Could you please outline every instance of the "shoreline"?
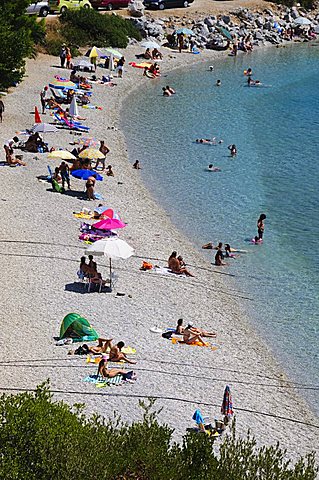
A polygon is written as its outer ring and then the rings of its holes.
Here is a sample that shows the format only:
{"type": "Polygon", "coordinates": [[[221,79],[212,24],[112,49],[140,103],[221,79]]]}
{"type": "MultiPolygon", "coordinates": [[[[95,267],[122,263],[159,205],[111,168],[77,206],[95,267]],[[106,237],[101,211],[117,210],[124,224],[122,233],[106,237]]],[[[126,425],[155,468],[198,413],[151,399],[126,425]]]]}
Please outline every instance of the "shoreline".
{"type": "MultiPolygon", "coordinates": [[[[33,356],[44,364],[34,369],[26,367],[23,360],[16,370],[7,368],[11,376],[11,388],[32,388],[51,373],[52,389],[65,391],[56,397],[70,401],[68,390],[80,392],[73,395],[72,402],[85,401],[88,412],[97,411],[107,416],[115,409],[128,421],[138,415],[136,395],[168,397],[155,403],[156,407],[165,406],[159,419],[173,424],[178,436],[192,423],[191,416],[197,405],[209,403],[220,405],[225,382],[230,383],[237,412],[237,431],[244,434],[249,426],[259,442],[268,444],[280,439],[281,445],[291,450],[289,455],[294,458],[315,448],[317,429],[239,410],[253,404],[255,411],[298,419],[310,424],[318,422],[296,390],[291,393],[291,383],[283,373],[270,351],[241,312],[237,302],[219,293],[224,284],[209,268],[207,261],[172,223],[168,215],[156,202],[128,160],[125,137],[122,131],[105,130],[101,117],[107,118],[108,126],[119,126],[121,113],[127,96],[143,87],[140,70],[129,68],[122,80],[115,80],[118,85],[109,91],[102,91],[103,86],[95,86],[93,98],[107,99],[103,112],[87,112],[88,124],[92,126],[93,137],[105,138],[111,149],[110,160],[116,176],[107,180],[96,189],[106,197],[105,203],[119,210],[128,226],[121,236],[134,246],[137,256],[122,264],[118,261],[114,268],[119,277],[118,285],[112,294],[92,294],[84,295],[70,291],[63,291],[63,287],[74,279],[79,257],[84,248],[77,240],[79,221],[72,219],[72,211],[83,206],[92,207],[88,202],[66,196],[58,196],[46,191],[47,185],[32,181],[31,187],[24,182],[44,172],[47,161],[33,161],[33,154],[25,155],[28,165],[25,169],[2,169],[4,179],[3,195],[10,198],[4,209],[5,232],[2,236],[2,242],[10,237],[29,242],[38,241],[39,234],[51,243],[43,249],[30,243],[20,246],[23,255],[30,255],[27,260],[22,256],[17,259],[16,245],[1,243],[11,269],[21,281],[21,285],[15,285],[13,278],[9,280],[7,303],[13,315],[13,324],[21,328],[21,317],[25,318],[32,334],[30,339],[26,331],[18,340],[18,352],[10,343],[10,327],[5,334],[5,357],[8,363],[20,360],[21,341],[27,341],[27,362],[33,356]],[[109,391],[102,395],[80,380],[88,372],[82,358],[66,357],[67,348],[55,346],[52,337],[57,335],[63,316],[72,311],[77,311],[87,318],[99,332],[107,332],[137,348],[137,371],[139,378],[136,384],[109,391]],[[149,328],[157,324],[165,327],[181,316],[199,325],[217,329],[219,349],[215,352],[206,352],[199,348],[185,351],[183,346],[175,347],[161,337],[149,332],[149,328]],[[160,257],[162,266],[174,248],[187,255],[188,263],[197,265],[196,279],[174,279],[138,270],[143,259],[160,257]],[[10,215],[14,193],[17,197],[20,211],[27,218],[20,218],[20,229],[18,233],[10,215]],[[31,259],[38,252],[49,253],[54,259],[50,265],[42,265],[49,260],[31,259]],[[18,309],[10,293],[10,287],[19,294],[18,309]],[[15,183],[17,178],[31,198],[25,197],[15,183]],[[34,305],[23,306],[29,295],[34,295],[34,305]],[[33,188],[43,204],[35,205],[33,188]],[[128,293],[124,298],[116,298],[116,291],[128,293]],[[180,401],[186,402],[185,410],[178,411],[180,401]],[[107,312],[106,318],[101,318],[101,304],[107,312]],[[42,325],[40,320],[47,311],[49,317],[42,325]],[[38,232],[29,231],[30,225],[37,226],[38,232]],[[55,363],[51,365],[43,359],[48,356],[55,363]],[[257,374],[251,371],[251,364],[256,364],[257,374]],[[108,398],[110,408],[106,413],[105,402],[108,398]],[[45,230],[40,223],[49,220],[45,230]],[[32,312],[35,317],[34,321],[28,317],[32,312]],[[41,332],[36,332],[36,320],[41,332]],[[199,310],[202,318],[196,319],[199,310]],[[27,261],[32,263],[30,272],[27,261]],[[289,399],[284,389],[289,390],[289,399]],[[39,268],[44,268],[44,276],[39,268]],[[39,337],[45,341],[38,343],[39,337]]],[[[21,99],[24,89],[30,92],[34,105],[39,103],[36,95],[42,87],[42,83],[33,84],[39,76],[44,85],[57,71],[48,68],[51,59],[41,55],[38,61],[28,61],[29,76],[6,100],[9,111],[5,116],[2,130],[12,137],[12,129],[7,133],[8,119],[21,129],[33,122],[28,111],[23,115],[11,112],[15,99],[21,99]],[[36,74],[30,68],[38,62],[40,67],[36,74]]],[[[180,61],[173,58],[163,62],[165,71],[180,61]]],[[[202,412],[218,416],[219,408],[206,408],[202,412]]],[[[3,372],[0,377],[0,387],[7,386],[8,378],[3,372]]],[[[129,47],[124,55],[130,60],[137,48],[129,47]]],[[[204,60],[218,57],[211,52],[207,52],[204,60]]],[[[70,140],[68,133],[63,131],[63,141],[70,140]]],[[[78,190],[83,185],[78,181],[72,181],[78,190]]],[[[188,64],[196,63],[199,59],[193,56],[188,64]]],[[[48,136],[50,145],[55,141],[48,136]]],[[[179,64],[173,69],[185,67],[179,64]]]]}

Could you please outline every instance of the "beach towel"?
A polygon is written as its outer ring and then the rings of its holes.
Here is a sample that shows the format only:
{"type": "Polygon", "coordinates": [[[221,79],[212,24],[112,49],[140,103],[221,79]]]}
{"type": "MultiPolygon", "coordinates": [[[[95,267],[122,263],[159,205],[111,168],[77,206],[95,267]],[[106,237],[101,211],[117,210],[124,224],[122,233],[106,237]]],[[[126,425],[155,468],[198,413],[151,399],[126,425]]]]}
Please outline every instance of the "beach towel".
{"type": "Polygon", "coordinates": [[[187,344],[183,342],[185,341],[179,339],[175,337],[171,338],[172,344],[180,344],[190,346],[194,346],[207,347],[214,351],[218,349],[219,348],[217,344],[212,344],[209,342],[203,342],[197,341],[191,344],[187,344]]]}
{"type": "Polygon", "coordinates": [[[94,214],[92,213],[93,214],[89,214],[81,212],[79,213],[73,213],[73,215],[75,218],[86,219],[91,220],[89,219],[94,219],[94,214]]]}
{"type": "MultiPolygon", "coordinates": [[[[93,357],[95,356],[88,355],[86,359],[86,363],[97,364],[101,361],[101,356],[93,357]]],[[[122,360],[118,362],[108,362],[108,366],[112,368],[112,367],[117,368],[120,366],[124,368],[125,364],[124,360],[122,360]]]]}
{"type": "Polygon", "coordinates": [[[135,68],[139,68],[143,69],[147,67],[148,68],[150,68],[152,64],[151,62],[144,62],[138,63],[134,62],[130,62],[129,65],[135,68]]]}
{"type": "Polygon", "coordinates": [[[104,378],[97,375],[92,375],[85,377],[82,382],[86,382],[95,384],[97,388],[101,388],[106,386],[109,385],[120,385],[123,381],[122,375],[116,375],[115,377],[102,379],[104,378]]]}
{"type": "Polygon", "coordinates": [[[185,278],[186,276],[185,274],[181,273],[173,273],[168,267],[154,266],[154,268],[150,270],[152,272],[163,275],[168,275],[181,278],[185,278]]]}

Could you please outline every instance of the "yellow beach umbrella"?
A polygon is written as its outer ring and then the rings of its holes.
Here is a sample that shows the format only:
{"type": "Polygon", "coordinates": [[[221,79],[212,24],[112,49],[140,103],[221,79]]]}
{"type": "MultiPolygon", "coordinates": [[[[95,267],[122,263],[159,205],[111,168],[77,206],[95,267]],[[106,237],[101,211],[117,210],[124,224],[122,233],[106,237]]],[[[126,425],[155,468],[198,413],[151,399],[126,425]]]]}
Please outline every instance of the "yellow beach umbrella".
{"type": "Polygon", "coordinates": [[[104,55],[102,51],[95,46],[94,46],[86,52],[85,56],[90,57],[88,58],[93,58],[100,57],[104,55]]]}
{"type": "Polygon", "coordinates": [[[66,150],[54,150],[48,154],[48,158],[55,159],[71,160],[75,160],[76,158],[72,153],[66,150]]]}
{"type": "Polygon", "coordinates": [[[105,155],[98,150],[93,148],[88,148],[84,150],[79,154],[80,159],[81,158],[88,159],[101,159],[105,158],[105,155]]]}

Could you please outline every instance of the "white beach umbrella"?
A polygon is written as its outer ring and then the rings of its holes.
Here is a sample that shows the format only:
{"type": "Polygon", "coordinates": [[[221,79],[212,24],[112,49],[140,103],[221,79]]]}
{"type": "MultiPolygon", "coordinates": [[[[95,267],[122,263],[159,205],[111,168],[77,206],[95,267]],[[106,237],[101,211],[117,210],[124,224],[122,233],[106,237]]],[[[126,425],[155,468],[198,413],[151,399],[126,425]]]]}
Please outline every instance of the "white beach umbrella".
{"type": "Polygon", "coordinates": [[[301,25],[305,26],[307,25],[311,25],[312,23],[308,18],[302,17],[301,16],[297,18],[294,21],[294,23],[297,25],[301,25]]]}
{"type": "Polygon", "coordinates": [[[76,96],[74,94],[69,108],[69,114],[73,117],[77,117],[78,115],[78,108],[76,100],[76,96]]]}
{"type": "Polygon", "coordinates": [[[33,132],[38,133],[54,133],[58,131],[58,130],[55,125],[53,125],[46,123],[40,123],[33,126],[33,132]]]}
{"type": "Polygon", "coordinates": [[[126,242],[118,238],[111,238],[109,239],[96,241],[85,250],[85,254],[89,255],[98,256],[104,256],[109,258],[110,264],[110,287],[112,280],[112,259],[127,259],[134,254],[134,249],[126,242]]]}
{"type": "Polygon", "coordinates": [[[159,45],[154,41],[146,41],[142,43],[141,42],[141,47],[142,47],[146,49],[155,49],[153,48],[159,49],[161,48],[160,45],[159,45]]]}

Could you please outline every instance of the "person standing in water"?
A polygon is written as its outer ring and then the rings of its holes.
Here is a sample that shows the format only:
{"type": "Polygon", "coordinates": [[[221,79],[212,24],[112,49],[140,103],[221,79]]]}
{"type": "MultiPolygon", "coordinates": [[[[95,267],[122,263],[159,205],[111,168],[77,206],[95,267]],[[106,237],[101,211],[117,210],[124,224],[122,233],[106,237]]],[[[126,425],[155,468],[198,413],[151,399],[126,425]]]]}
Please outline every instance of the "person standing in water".
{"type": "Polygon", "coordinates": [[[265,229],[264,220],[266,219],[266,215],[263,213],[262,213],[259,218],[257,222],[258,238],[259,241],[263,239],[264,227],[265,229]]]}

